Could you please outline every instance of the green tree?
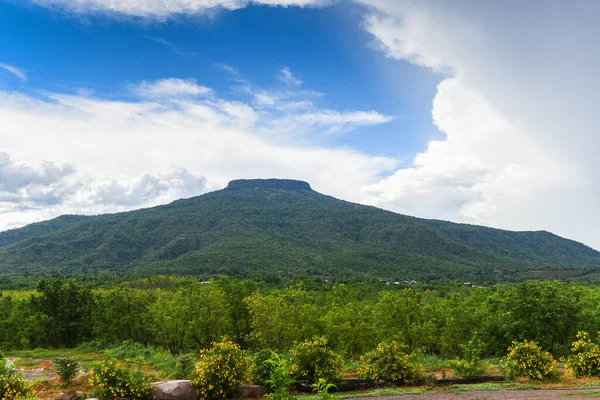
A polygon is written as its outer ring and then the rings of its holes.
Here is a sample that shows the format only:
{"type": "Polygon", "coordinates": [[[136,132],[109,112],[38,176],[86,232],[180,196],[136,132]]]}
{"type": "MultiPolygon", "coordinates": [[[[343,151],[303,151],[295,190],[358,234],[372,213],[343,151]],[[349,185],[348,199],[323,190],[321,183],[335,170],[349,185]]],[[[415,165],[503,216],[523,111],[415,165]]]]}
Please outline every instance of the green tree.
{"type": "Polygon", "coordinates": [[[373,317],[373,305],[366,301],[358,301],[346,285],[333,286],[333,292],[330,301],[322,318],[327,336],[331,339],[332,346],[348,357],[355,358],[362,354],[375,344],[375,325],[373,317]]]}
{"type": "Polygon", "coordinates": [[[150,314],[149,309],[156,300],[156,291],[125,288],[118,288],[110,290],[100,290],[95,295],[95,305],[93,315],[94,338],[111,343],[120,343],[124,341],[129,341],[141,343],[145,345],[149,344],[152,338],[150,314]]]}
{"type": "Polygon", "coordinates": [[[251,340],[260,348],[287,349],[295,342],[312,337],[316,331],[316,308],[313,297],[308,294],[303,286],[301,285],[281,290],[276,290],[267,295],[256,293],[249,296],[246,300],[252,320],[252,327],[251,340]]]}
{"type": "Polygon", "coordinates": [[[185,337],[188,348],[201,349],[208,347],[215,342],[231,332],[232,325],[231,320],[230,307],[225,292],[220,287],[212,283],[193,286],[181,290],[182,294],[176,298],[185,304],[184,305],[189,312],[189,321],[185,337]]]}
{"type": "Polygon", "coordinates": [[[411,289],[402,289],[404,290],[384,291],[380,292],[377,303],[374,308],[374,317],[377,322],[378,337],[380,341],[391,341],[395,340],[405,344],[414,349],[426,346],[431,327],[425,323],[425,318],[421,302],[421,293],[411,289]]]}
{"type": "Polygon", "coordinates": [[[189,303],[185,298],[185,294],[181,291],[176,292],[163,292],[158,295],[157,300],[150,308],[150,312],[152,320],[151,330],[153,334],[155,344],[169,350],[173,355],[177,355],[183,350],[185,341],[186,332],[190,319],[189,303]]]}
{"type": "Polygon", "coordinates": [[[53,347],[73,347],[91,337],[93,296],[91,290],[72,279],[66,280],[61,277],[56,277],[48,280],[44,279],[39,282],[37,289],[39,295],[32,297],[33,306],[45,317],[41,322],[44,324],[46,343],[53,347]]]}

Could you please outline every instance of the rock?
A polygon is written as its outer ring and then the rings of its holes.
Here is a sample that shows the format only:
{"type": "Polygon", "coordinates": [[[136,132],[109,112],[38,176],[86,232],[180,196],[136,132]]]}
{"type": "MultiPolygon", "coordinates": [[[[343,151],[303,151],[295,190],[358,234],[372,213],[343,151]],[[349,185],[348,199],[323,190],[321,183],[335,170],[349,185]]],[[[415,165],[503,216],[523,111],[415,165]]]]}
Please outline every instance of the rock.
{"type": "Polygon", "coordinates": [[[189,380],[176,380],[172,381],[168,381],[152,383],[154,394],[157,400],[198,400],[198,396],[194,387],[191,385],[189,380]]]}
{"type": "Polygon", "coordinates": [[[241,387],[240,393],[240,397],[243,398],[260,398],[267,394],[267,390],[264,386],[256,385],[252,385],[246,384],[241,387]]]}
{"type": "Polygon", "coordinates": [[[83,392],[79,391],[75,392],[77,393],[71,394],[60,393],[56,396],[56,400],[84,400],[85,396],[83,392]]]}

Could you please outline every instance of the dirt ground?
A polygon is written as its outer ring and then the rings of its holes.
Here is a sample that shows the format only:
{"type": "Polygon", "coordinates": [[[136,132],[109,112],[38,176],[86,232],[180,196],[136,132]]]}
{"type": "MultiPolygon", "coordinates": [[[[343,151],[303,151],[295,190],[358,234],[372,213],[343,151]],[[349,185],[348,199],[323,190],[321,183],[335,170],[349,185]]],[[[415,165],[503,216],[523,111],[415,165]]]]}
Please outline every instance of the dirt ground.
{"type": "Polygon", "coordinates": [[[370,398],[363,398],[360,400],[407,400],[411,399],[418,400],[443,400],[447,399],[464,400],[473,400],[496,399],[511,400],[534,399],[540,400],[545,399],[567,399],[574,400],[596,398],[600,398],[600,389],[590,389],[583,388],[579,389],[569,389],[515,390],[483,391],[469,391],[457,393],[424,394],[418,395],[406,395],[370,398]]]}

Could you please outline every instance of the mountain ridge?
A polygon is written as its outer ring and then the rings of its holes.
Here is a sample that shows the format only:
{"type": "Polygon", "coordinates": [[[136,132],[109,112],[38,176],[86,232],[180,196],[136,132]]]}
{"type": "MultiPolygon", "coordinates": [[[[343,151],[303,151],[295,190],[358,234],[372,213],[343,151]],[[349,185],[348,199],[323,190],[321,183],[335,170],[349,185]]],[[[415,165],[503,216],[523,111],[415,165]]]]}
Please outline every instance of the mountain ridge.
{"type": "Polygon", "coordinates": [[[494,280],[505,280],[528,270],[570,268],[584,271],[600,266],[600,252],[580,243],[543,231],[513,231],[413,217],[337,199],[312,190],[307,182],[266,178],[262,180],[234,180],[224,189],[159,206],[121,213],[92,216],[68,215],[0,233],[0,273],[88,272],[205,274],[224,274],[249,277],[265,274],[368,276],[429,279],[459,279],[484,278],[494,280]]]}

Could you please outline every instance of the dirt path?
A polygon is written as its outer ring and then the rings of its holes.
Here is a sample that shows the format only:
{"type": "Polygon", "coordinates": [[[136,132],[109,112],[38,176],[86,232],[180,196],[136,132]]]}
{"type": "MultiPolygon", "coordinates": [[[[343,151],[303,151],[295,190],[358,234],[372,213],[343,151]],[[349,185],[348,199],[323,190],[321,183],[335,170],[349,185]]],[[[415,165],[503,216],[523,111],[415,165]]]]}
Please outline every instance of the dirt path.
{"type": "Polygon", "coordinates": [[[582,388],[578,389],[560,389],[538,390],[510,390],[488,391],[468,391],[457,393],[442,393],[432,394],[410,395],[391,396],[371,398],[363,398],[360,400],[407,400],[411,399],[418,400],[443,400],[447,399],[462,400],[475,400],[496,399],[511,400],[534,399],[540,400],[545,399],[566,399],[575,400],[595,398],[600,398],[600,389],[591,389],[582,388]]]}

